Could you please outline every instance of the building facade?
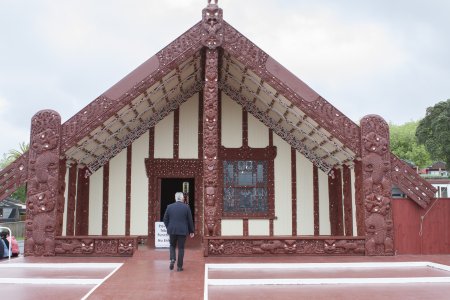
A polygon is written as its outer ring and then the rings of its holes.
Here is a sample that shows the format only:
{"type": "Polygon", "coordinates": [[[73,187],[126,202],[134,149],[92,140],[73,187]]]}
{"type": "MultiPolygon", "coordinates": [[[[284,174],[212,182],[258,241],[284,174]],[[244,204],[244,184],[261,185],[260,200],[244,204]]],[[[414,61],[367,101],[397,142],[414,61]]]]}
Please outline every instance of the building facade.
{"type": "Polygon", "coordinates": [[[24,183],[28,185],[26,255],[132,255],[140,238],[151,244],[155,234],[155,222],[160,221],[166,207],[173,199],[174,192],[182,191],[186,194],[194,215],[196,234],[203,237],[204,255],[394,255],[393,221],[391,206],[391,189],[394,184],[422,208],[427,207],[434,195],[435,189],[389,151],[389,126],[380,116],[368,115],[356,124],[226,22],[217,3],[208,3],[199,22],[108,90],[63,124],[58,113],[51,110],[40,111],[32,118],[30,150],[0,173],[0,199],[24,183]]]}

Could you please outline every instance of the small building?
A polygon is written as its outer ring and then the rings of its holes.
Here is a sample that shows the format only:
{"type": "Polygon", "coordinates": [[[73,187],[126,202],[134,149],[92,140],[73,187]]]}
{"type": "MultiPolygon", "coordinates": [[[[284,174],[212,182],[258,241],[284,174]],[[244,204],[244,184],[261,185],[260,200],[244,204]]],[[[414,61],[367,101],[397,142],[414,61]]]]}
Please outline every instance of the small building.
{"type": "Polygon", "coordinates": [[[52,110],[39,111],[31,120],[30,150],[0,173],[0,201],[27,182],[27,221],[25,255],[81,255],[132,255],[138,239],[147,239],[151,245],[155,237],[155,223],[160,221],[175,192],[184,191],[188,196],[195,223],[195,234],[201,238],[205,255],[231,256],[312,255],[395,255],[391,189],[394,184],[416,205],[426,209],[437,191],[405,163],[389,151],[389,125],[378,115],[367,115],[357,124],[225,21],[217,1],[209,1],[202,13],[202,19],[64,123],[58,113],[52,110]]]}
{"type": "Polygon", "coordinates": [[[25,215],[26,207],[26,205],[17,200],[9,198],[6,199],[0,202],[0,223],[13,222],[21,221],[22,215],[25,215]]]}
{"type": "Polygon", "coordinates": [[[446,163],[441,161],[439,161],[432,164],[432,165],[426,168],[426,174],[431,176],[435,176],[448,177],[449,175],[449,173],[447,169],[446,163]]]}

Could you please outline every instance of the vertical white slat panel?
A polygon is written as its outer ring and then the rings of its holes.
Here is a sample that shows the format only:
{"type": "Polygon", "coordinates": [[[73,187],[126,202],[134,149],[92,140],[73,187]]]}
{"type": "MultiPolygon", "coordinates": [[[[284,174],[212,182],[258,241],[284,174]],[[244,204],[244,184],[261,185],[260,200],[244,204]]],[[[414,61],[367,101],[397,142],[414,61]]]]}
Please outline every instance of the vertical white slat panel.
{"type": "Polygon", "coordinates": [[[274,144],[277,148],[277,155],[274,162],[275,200],[275,215],[277,218],[274,222],[274,235],[292,235],[292,199],[291,176],[291,146],[281,139],[278,135],[274,134],[273,140],[274,144]]]}
{"type": "Polygon", "coordinates": [[[235,148],[242,146],[242,107],[222,92],[222,110],[221,133],[221,144],[226,147],[235,148]]]}
{"type": "Polygon", "coordinates": [[[296,157],[297,165],[296,163],[297,183],[297,231],[298,235],[314,235],[314,207],[313,184],[313,164],[299,152],[296,152],[296,157]]]}
{"type": "Polygon", "coordinates": [[[221,221],[221,232],[223,236],[243,236],[243,220],[237,219],[238,220],[230,219],[224,219],[222,220],[221,221]]]}
{"type": "Polygon", "coordinates": [[[331,233],[330,213],[329,210],[328,177],[326,174],[319,169],[318,173],[319,183],[319,224],[320,228],[319,233],[321,235],[330,235],[331,233]]]}
{"type": "Polygon", "coordinates": [[[88,235],[102,235],[102,218],[103,196],[103,167],[102,167],[99,169],[89,177],[89,222],[88,235]]]}
{"type": "Polygon", "coordinates": [[[110,160],[109,181],[109,193],[108,216],[108,235],[125,235],[125,218],[126,210],[125,212],[126,202],[126,166],[127,150],[126,148],[120,152],[120,153],[110,160]]]}
{"type": "Polygon", "coordinates": [[[155,147],[154,152],[155,158],[173,158],[173,149],[174,117],[174,113],[172,112],[157,124],[156,123],[155,130],[155,147]]]}
{"type": "Polygon", "coordinates": [[[147,131],[143,135],[133,142],[132,147],[131,181],[130,225],[130,235],[148,235],[148,179],[145,166],[145,160],[148,156],[149,150],[149,135],[147,131]]]}
{"type": "Polygon", "coordinates": [[[180,108],[179,119],[179,158],[188,159],[198,159],[198,131],[199,127],[198,125],[199,113],[198,108],[199,102],[197,93],[186,102],[182,104],[180,108]]]}

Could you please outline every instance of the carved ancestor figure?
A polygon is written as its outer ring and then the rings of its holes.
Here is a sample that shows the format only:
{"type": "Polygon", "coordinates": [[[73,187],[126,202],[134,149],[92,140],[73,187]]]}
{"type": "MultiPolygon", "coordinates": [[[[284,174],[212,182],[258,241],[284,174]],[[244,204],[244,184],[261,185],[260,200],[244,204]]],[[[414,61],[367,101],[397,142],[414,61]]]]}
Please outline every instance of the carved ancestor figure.
{"type": "Polygon", "coordinates": [[[376,251],[378,246],[382,247],[386,253],[393,253],[393,240],[390,236],[392,228],[392,222],[389,220],[385,221],[384,216],[376,213],[372,213],[365,221],[366,231],[368,235],[366,242],[366,249],[368,255],[374,255],[378,253],[376,251]]]}
{"type": "Polygon", "coordinates": [[[54,248],[54,239],[53,235],[54,229],[54,221],[51,217],[46,214],[39,214],[32,220],[27,220],[26,225],[26,229],[28,233],[27,240],[25,244],[25,253],[29,254],[33,253],[39,256],[44,255],[48,256],[53,255],[54,248]]]}
{"type": "Polygon", "coordinates": [[[223,11],[217,5],[217,1],[215,1],[215,4],[211,4],[211,1],[208,1],[208,5],[202,12],[202,44],[210,49],[214,49],[222,45],[223,39],[223,11]]]}
{"type": "Polygon", "coordinates": [[[386,255],[393,254],[392,212],[391,209],[391,192],[392,184],[390,170],[391,170],[389,148],[389,131],[387,123],[380,117],[375,115],[371,115],[364,117],[361,121],[362,153],[364,206],[365,210],[366,252],[369,255],[386,255]]]}
{"type": "Polygon", "coordinates": [[[61,126],[61,118],[56,112],[49,110],[44,110],[36,114],[32,119],[31,135],[28,168],[27,213],[25,251],[25,255],[43,255],[50,256],[55,254],[55,237],[56,209],[57,201],[61,195],[60,193],[59,174],[59,145],[61,126]]]}

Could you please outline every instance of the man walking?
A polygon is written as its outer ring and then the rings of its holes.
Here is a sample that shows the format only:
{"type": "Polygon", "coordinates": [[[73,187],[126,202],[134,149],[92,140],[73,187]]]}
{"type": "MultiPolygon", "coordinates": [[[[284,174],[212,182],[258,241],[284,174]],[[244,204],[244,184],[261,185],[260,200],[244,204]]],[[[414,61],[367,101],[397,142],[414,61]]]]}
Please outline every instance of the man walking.
{"type": "Polygon", "coordinates": [[[169,269],[173,270],[176,259],[176,254],[175,250],[178,244],[178,254],[177,271],[183,271],[184,246],[185,246],[186,237],[189,233],[191,238],[194,237],[194,228],[192,216],[190,208],[187,204],[183,203],[184,197],[183,193],[177,192],[175,195],[175,203],[168,205],[164,215],[163,221],[167,229],[167,232],[170,237],[170,262],[169,269]]]}

